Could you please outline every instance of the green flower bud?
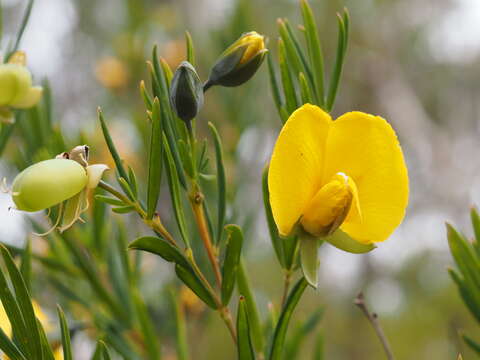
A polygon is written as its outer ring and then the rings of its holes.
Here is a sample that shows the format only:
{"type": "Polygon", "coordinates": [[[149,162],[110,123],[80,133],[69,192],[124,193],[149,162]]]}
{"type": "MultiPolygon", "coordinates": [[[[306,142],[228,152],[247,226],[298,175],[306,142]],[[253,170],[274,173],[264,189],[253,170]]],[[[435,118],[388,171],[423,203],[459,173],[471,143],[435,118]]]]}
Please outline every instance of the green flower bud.
{"type": "Polygon", "coordinates": [[[228,87],[238,86],[249,80],[256,72],[262,63],[268,50],[265,48],[264,37],[253,31],[244,34],[228,48],[224,52],[217,61],[210,72],[209,78],[204,87],[205,92],[210,87],[214,85],[220,85],[228,87]]]}
{"type": "Polygon", "coordinates": [[[12,197],[18,209],[24,211],[33,212],[49,208],[66,200],[71,198],[80,192],[86,187],[88,180],[87,173],[84,167],[75,161],[64,159],[53,159],[40,162],[30,166],[17,175],[12,186],[12,197]]]}
{"type": "Polygon", "coordinates": [[[3,84],[0,88],[0,107],[8,107],[22,109],[32,107],[38,103],[42,95],[43,91],[42,87],[36,86],[32,86],[32,77],[30,72],[25,66],[26,57],[24,52],[15,52],[10,58],[9,62],[5,64],[0,64],[0,84],[3,84]]]}
{"type": "Polygon", "coordinates": [[[176,70],[171,82],[170,91],[170,99],[171,105],[177,116],[188,124],[198,113],[203,105],[204,99],[202,84],[193,66],[188,61],[183,61],[176,70]]]}
{"type": "Polygon", "coordinates": [[[10,105],[14,101],[23,97],[28,91],[31,86],[31,76],[28,70],[23,66],[15,64],[2,64],[0,67],[0,82],[2,85],[0,88],[0,106],[10,105]]]}

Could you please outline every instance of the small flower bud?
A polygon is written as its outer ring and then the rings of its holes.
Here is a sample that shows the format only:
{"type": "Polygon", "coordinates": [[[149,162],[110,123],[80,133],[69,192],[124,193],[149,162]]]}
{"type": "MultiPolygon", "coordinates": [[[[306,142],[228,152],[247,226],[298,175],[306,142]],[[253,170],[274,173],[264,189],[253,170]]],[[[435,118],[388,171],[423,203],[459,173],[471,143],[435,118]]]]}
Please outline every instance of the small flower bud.
{"type": "Polygon", "coordinates": [[[170,91],[170,99],[171,105],[177,116],[188,124],[198,113],[203,105],[204,97],[202,84],[193,66],[188,61],[183,61],[176,70],[171,82],[170,91]]]}
{"type": "Polygon", "coordinates": [[[205,86],[205,90],[214,85],[220,85],[228,87],[238,86],[249,80],[256,72],[262,63],[268,50],[265,48],[264,37],[253,31],[244,34],[228,48],[224,52],[217,61],[211,70],[209,78],[205,86]]]}
{"type": "Polygon", "coordinates": [[[49,208],[66,200],[71,198],[80,192],[86,187],[88,179],[86,170],[76,161],[64,159],[49,159],[30,166],[17,175],[12,186],[12,198],[19,210],[31,212],[49,208]]]}
{"type": "Polygon", "coordinates": [[[0,82],[2,85],[0,88],[0,107],[8,107],[22,109],[31,107],[37,104],[41,97],[43,90],[41,87],[36,86],[32,86],[32,77],[30,72],[25,66],[25,54],[22,52],[16,52],[11,57],[9,63],[4,64],[0,64],[0,82]]]}

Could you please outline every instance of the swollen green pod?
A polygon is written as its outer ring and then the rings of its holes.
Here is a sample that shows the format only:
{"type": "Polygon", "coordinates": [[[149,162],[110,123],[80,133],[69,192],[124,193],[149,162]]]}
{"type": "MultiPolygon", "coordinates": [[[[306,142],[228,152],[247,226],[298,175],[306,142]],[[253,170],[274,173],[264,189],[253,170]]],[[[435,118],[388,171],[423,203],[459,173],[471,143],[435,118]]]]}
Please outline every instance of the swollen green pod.
{"type": "Polygon", "coordinates": [[[12,198],[19,210],[31,212],[49,208],[66,200],[71,198],[80,192],[86,187],[88,179],[86,170],[80,164],[75,161],[66,159],[53,159],[40,162],[30,166],[21,172],[15,179],[12,186],[12,198]]]}

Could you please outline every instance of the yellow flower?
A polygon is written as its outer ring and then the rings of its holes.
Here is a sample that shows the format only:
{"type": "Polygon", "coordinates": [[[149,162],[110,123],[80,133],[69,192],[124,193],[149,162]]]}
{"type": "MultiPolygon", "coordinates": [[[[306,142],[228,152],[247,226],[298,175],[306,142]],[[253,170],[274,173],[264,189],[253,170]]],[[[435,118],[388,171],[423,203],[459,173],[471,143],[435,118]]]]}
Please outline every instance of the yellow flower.
{"type": "Polygon", "coordinates": [[[333,234],[339,229],[358,242],[364,244],[370,244],[386,240],[403,219],[408,201],[408,175],[402,152],[394,130],[383,118],[360,112],[349,112],[332,121],[331,116],[316,106],[307,103],[292,114],[282,129],[275,146],[269,168],[268,182],[272,212],[280,234],[286,236],[294,232],[297,227],[311,235],[322,238],[333,234]]]}

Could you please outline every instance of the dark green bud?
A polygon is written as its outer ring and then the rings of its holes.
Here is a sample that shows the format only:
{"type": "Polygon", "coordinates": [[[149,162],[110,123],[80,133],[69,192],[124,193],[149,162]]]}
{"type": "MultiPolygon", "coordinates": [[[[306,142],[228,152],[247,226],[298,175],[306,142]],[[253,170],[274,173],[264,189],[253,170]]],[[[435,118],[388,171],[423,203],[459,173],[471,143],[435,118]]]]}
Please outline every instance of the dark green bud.
{"type": "Polygon", "coordinates": [[[196,116],[202,107],[204,102],[203,87],[194,67],[188,61],[183,61],[176,70],[171,82],[170,91],[170,103],[177,116],[189,125],[190,121],[196,116]]]}
{"type": "Polygon", "coordinates": [[[264,47],[264,37],[255,32],[250,32],[244,34],[228,48],[224,52],[217,61],[211,70],[209,78],[204,87],[204,91],[214,85],[219,85],[229,87],[239,86],[249,80],[256,72],[262,63],[268,50],[264,47]]]}

